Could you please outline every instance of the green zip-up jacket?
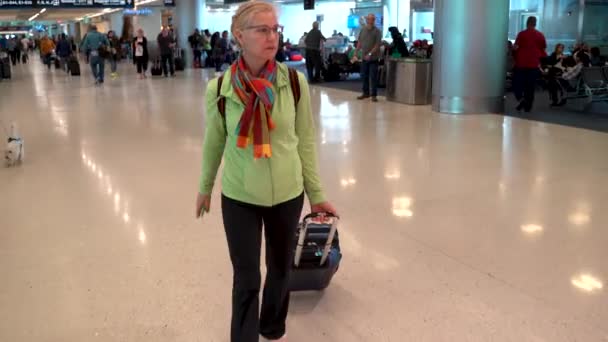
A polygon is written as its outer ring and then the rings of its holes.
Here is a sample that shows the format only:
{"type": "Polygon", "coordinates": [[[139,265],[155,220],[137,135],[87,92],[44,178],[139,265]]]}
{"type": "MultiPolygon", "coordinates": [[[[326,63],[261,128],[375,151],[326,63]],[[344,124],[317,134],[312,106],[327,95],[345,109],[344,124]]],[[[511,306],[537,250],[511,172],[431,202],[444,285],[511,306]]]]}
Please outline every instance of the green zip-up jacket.
{"type": "Polygon", "coordinates": [[[301,95],[299,103],[295,105],[289,79],[288,69],[286,65],[278,63],[277,75],[275,85],[276,98],[271,114],[276,128],[270,132],[272,158],[253,159],[253,146],[243,149],[236,147],[237,134],[236,129],[244,108],[238,96],[233,90],[230,80],[231,76],[230,70],[226,71],[219,94],[226,98],[225,120],[219,112],[217,105],[217,78],[209,82],[206,95],[206,124],[203,149],[202,171],[199,190],[201,194],[211,195],[217,172],[223,157],[224,161],[222,180],[222,193],[227,197],[241,202],[268,207],[288,201],[295,198],[305,191],[312,205],[326,201],[318,172],[315,129],[312,114],[308,84],[303,75],[298,73],[301,95]]]}

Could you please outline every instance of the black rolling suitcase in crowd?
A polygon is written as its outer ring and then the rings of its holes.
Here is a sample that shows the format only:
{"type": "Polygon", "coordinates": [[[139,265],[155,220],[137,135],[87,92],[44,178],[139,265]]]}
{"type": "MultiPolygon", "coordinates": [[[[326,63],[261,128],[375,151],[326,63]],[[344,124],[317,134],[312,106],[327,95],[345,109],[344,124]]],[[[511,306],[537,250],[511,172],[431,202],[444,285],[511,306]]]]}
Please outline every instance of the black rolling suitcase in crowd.
{"type": "Polygon", "coordinates": [[[71,56],[68,61],[68,69],[69,73],[73,76],[80,76],[80,66],[78,60],[75,56],[71,56]]]}
{"type": "Polygon", "coordinates": [[[61,62],[58,56],[54,58],[54,61],[55,69],[61,69],[61,62]]]}
{"type": "Polygon", "coordinates": [[[175,70],[178,71],[183,71],[185,68],[184,52],[182,48],[181,50],[177,50],[176,55],[174,60],[175,66],[175,70]]]}
{"type": "Polygon", "coordinates": [[[0,78],[5,79],[11,79],[11,67],[10,62],[8,58],[2,58],[2,52],[0,52],[0,78]]]}
{"type": "Polygon", "coordinates": [[[289,290],[292,291],[323,290],[329,285],[335,273],[337,272],[342,256],[339,244],[339,240],[337,226],[339,218],[330,214],[321,213],[306,215],[296,234],[295,241],[295,255],[290,277],[289,290]]]}
{"type": "Polygon", "coordinates": [[[162,76],[163,72],[162,70],[160,57],[153,62],[153,63],[151,67],[150,72],[152,76],[162,76]]]}

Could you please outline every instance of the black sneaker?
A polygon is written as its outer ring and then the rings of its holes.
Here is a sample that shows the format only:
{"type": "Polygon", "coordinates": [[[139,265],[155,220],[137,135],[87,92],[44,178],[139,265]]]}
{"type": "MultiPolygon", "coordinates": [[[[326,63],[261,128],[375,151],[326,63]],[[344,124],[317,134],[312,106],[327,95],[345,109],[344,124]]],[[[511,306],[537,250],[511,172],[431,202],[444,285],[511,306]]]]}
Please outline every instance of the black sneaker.
{"type": "Polygon", "coordinates": [[[371,96],[367,95],[364,94],[357,97],[358,100],[363,100],[368,98],[371,96]]]}
{"type": "Polygon", "coordinates": [[[374,102],[378,102],[378,100],[376,96],[372,96],[371,101],[374,102]]]}

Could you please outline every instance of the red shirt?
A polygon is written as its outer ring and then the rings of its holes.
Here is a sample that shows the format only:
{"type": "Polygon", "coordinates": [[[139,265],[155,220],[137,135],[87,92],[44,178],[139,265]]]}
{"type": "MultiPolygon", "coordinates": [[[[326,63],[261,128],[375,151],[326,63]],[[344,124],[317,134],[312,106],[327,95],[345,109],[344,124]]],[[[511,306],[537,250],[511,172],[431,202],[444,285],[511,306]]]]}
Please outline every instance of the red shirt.
{"type": "Polygon", "coordinates": [[[543,34],[535,29],[527,29],[519,33],[514,44],[518,47],[514,52],[515,56],[515,68],[539,68],[541,58],[546,57],[546,41],[543,34]]]}

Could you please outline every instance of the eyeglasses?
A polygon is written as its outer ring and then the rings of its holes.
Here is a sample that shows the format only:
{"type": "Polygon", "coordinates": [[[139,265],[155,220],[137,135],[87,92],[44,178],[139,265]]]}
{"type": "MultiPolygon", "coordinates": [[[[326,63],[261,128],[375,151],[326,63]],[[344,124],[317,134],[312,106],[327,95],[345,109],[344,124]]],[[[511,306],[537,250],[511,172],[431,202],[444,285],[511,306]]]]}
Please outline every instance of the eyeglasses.
{"type": "Polygon", "coordinates": [[[257,34],[259,35],[268,37],[272,34],[277,34],[277,35],[282,31],[283,27],[284,26],[278,25],[272,27],[265,25],[257,25],[259,26],[254,26],[246,27],[245,30],[252,30],[257,34]]]}

